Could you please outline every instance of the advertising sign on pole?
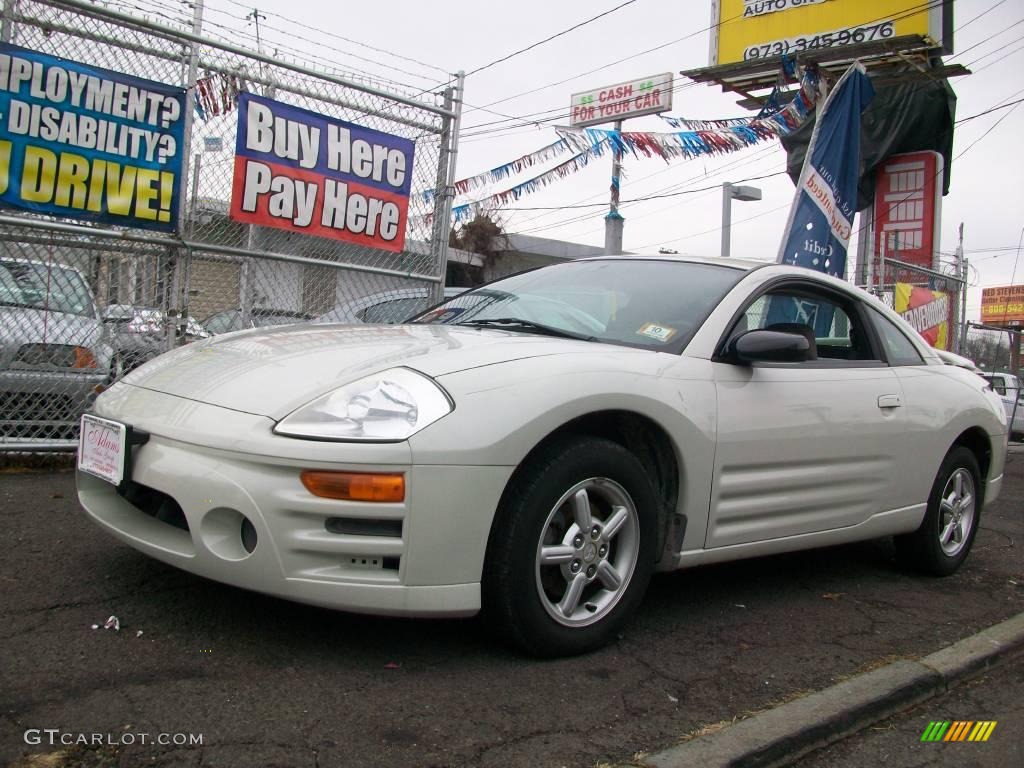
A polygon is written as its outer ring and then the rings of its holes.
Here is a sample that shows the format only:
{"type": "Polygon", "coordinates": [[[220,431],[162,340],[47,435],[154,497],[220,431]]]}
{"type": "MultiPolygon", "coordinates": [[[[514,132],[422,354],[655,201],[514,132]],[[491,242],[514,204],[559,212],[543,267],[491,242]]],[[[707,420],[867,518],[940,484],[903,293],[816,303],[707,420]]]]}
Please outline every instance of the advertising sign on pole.
{"type": "Polygon", "coordinates": [[[185,89],[67,60],[5,43],[0,43],[0,188],[0,206],[41,214],[158,231],[174,231],[177,225],[182,168],[185,89]]]}
{"type": "Polygon", "coordinates": [[[844,73],[821,108],[808,148],[778,255],[778,262],[810,268],[845,279],[847,250],[856,206],[860,159],[860,135],[861,113],[874,96],[874,89],[862,65],[855,61],[844,73]]]}
{"type": "Polygon", "coordinates": [[[414,152],[412,141],[255,95],[242,92],[238,104],[239,115],[230,217],[237,221],[333,239],[396,252],[404,247],[414,152]]]}
{"type": "Polygon", "coordinates": [[[936,2],[909,4],[904,0],[713,0],[709,65],[713,67],[787,55],[795,55],[912,35],[927,38],[947,54],[952,53],[952,0],[940,0],[936,2]]]}
{"type": "Polygon", "coordinates": [[[672,108],[673,73],[664,73],[640,79],[593,89],[571,95],[570,126],[583,127],[668,111],[672,108]]]}
{"type": "Polygon", "coordinates": [[[1010,285],[997,287],[983,288],[982,293],[981,320],[983,324],[1017,327],[1024,325],[1024,285],[1010,285]]]}
{"type": "Polygon", "coordinates": [[[948,350],[950,340],[951,304],[948,293],[935,291],[905,283],[896,282],[895,287],[893,308],[934,348],[948,350]]]}
{"type": "Polygon", "coordinates": [[[943,157],[933,150],[895,155],[888,158],[877,172],[874,208],[875,234],[875,253],[934,270],[939,268],[938,247],[940,240],[943,157]]]}

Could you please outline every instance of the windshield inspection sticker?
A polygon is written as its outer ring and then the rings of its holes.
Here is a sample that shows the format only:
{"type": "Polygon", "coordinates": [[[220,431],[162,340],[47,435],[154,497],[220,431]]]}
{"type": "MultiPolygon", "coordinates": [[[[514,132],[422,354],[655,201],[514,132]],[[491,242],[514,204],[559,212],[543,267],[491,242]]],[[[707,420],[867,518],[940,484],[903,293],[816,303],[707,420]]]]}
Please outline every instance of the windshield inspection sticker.
{"type": "Polygon", "coordinates": [[[666,342],[676,335],[676,329],[669,327],[660,325],[653,323],[645,323],[636,333],[662,342],[666,342]]]}

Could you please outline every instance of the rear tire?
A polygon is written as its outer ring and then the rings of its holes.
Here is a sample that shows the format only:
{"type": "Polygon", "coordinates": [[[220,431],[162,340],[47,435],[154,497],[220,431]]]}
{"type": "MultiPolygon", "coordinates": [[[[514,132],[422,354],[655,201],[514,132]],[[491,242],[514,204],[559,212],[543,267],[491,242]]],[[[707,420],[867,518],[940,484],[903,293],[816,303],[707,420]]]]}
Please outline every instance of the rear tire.
{"type": "Polygon", "coordinates": [[[488,543],[483,584],[484,613],[490,624],[505,639],[534,655],[549,657],[580,654],[599,648],[613,639],[643,598],[656,559],[657,497],[640,461],[621,445],[605,439],[575,436],[557,440],[530,457],[505,491],[488,543]]]}
{"type": "Polygon", "coordinates": [[[924,573],[937,576],[945,576],[954,573],[966,559],[974,540],[980,520],[984,489],[977,460],[972,452],[963,446],[956,446],[945,457],[932,487],[924,520],[916,532],[895,537],[897,555],[901,562],[924,573]]]}

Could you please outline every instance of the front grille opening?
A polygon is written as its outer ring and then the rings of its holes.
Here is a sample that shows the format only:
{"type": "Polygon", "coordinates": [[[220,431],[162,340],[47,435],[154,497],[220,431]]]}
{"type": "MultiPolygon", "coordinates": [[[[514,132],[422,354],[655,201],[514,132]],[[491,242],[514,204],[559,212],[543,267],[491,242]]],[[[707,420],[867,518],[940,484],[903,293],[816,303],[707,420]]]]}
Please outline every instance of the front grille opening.
{"type": "Polygon", "coordinates": [[[130,503],[144,513],[162,522],[185,531],[190,531],[187,519],[180,505],[170,496],[160,491],[130,480],[119,493],[130,503]]]}
{"type": "Polygon", "coordinates": [[[364,556],[350,556],[346,564],[350,568],[370,570],[391,570],[396,571],[399,569],[400,557],[364,556]]]}
{"type": "Polygon", "coordinates": [[[325,528],[329,533],[338,534],[400,538],[402,534],[402,520],[388,520],[353,518],[332,517],[325,520],[325,528]]]}
{"type": "Polygon", "coordinates": [[[88,403],[84,400],[75,398],[68,395],[51,392],[0,392],[0,437],[23,438],[78,439],[78,418],[88,403]]]}

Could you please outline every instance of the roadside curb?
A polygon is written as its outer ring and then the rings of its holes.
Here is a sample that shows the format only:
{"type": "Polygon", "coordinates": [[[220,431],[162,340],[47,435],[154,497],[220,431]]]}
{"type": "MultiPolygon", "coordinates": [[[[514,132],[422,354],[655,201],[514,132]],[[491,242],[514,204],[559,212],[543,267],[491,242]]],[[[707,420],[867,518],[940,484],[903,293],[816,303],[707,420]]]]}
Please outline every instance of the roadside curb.
{"type": "Polygon", "coordinates": [[[1024,612],[917,661],[898,661],[731,725],[715,733],[645,756],[642,764],[654,768],[737,766],[766,768],[787,764],[809,752],[845,737],[877,721],[944,692],[966,678],[972,677],[1006,656],[1024,648],[1024,612]]]}

